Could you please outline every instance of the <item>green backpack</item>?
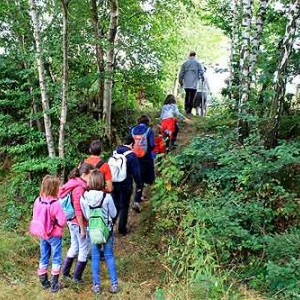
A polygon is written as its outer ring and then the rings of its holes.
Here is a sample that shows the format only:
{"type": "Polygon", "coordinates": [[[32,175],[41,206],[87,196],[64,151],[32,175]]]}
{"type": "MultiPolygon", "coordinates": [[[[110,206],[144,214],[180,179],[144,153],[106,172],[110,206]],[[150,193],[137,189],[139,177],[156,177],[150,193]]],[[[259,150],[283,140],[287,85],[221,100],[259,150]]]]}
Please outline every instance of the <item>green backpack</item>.
{"type": "Polygon", "coordinates": [[[102,209],[102,205],[104,200],[106,196],[106,193],[104,193],[100,205],[98,206],[93,207],[89,206],[90,210],[89,223],[89,233],[91,240],[93,244],[105,244],[107,241],[109,237],[110,231],[108,225],[108,223],[106,223],[104,215],[102,209]]]}

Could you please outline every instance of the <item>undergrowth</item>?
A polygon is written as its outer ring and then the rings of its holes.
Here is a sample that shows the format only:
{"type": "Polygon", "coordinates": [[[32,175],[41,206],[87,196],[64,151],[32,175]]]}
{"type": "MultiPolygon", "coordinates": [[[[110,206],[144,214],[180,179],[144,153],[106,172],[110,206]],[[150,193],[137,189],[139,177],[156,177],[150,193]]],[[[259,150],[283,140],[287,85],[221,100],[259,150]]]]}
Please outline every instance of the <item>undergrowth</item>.
{"type": "MultiPolygon", "coordinates": [[[[274,149],[267,150],[261,145],[258,133],[252,134],[243,146],[236,143],[236,132],[224,124],[214,134],[198,136],[193,139],[188,147],[179,150],[177,155],[169,156],[161,162],[158,168],[160,175],[156,182],[153,197],[153,209],[157,218],[156,227],[161,233],[161,253],[165,253],[163,259],[176,277],[187,280],[201,291],[204,299],[221,299],[226,295],[232,300],[238,284],[246,283],[248,287],[264,292],[272,298],[285,299],[294,297],[300,293],[298,278],[299,251],[298,243],[293,243],[300,233],[298,224],[300,216],[298,196],[282,176],[288,170],[297,173],[300,156],[300,143],[283,141],[274,149]],[[288,255],[281,255],[286,247],[288,255]]],[[[290,181],[298,177],[290,173],[290,181]]]]}

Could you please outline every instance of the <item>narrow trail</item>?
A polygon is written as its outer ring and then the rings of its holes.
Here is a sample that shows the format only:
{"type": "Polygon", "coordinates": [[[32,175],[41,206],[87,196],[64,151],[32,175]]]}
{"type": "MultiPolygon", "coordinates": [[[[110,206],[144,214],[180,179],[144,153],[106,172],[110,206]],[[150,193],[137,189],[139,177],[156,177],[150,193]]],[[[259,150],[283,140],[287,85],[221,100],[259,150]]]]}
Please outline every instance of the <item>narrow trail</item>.
{"type": "MultiPolygon", "coordinates": [[[[132,300],[151,299],[155,300],[160,298],[155,297],[155,291],[159,288],[166,288],[165,275],[165,269],[156,258],[156,254],[157,242],[151,232],[151,198],[150,201],[143,203],[143,211],[139,214],[131,210],[129,213],[129,232],[127,236],[123,237],[115,233],[115,255],[117,262],[117,268],[121,292],[113,296],[108,292],[110,285],[107,270],[104,262],[101,262],[101,283],[103,290],[102,294],[96,296],[91,290],[92,285],[91,276],[91,265],[89,260],[87,268],[83,277],[85,284],[79,285],[72,283],[62,281],[64,288],[56,294],[52,294],[48,291],[41,290],[36,271],[38,259],[38,241],[30,237],[30,242],[35,243],[34,252],[31,253],[32,257],[28,262],[28,254],[21,257],[23,253],[10,246],[9,250],[8,257],[18,256],[14,259],[22,263],[15,268],[20,268],[20,278],[16,280],[12,280],[12,276],[0,277],[0,299],[76,299],[80,300],[97,299],[113,299],[132,300]]],[[[195,135],[200,132],[199,127],[192,124],[181,124],[180,130],[177,143],[180,146],[174,150],[174,154],[179,151],[190,142],[195,135]]],[[[262,298],[258,297],[255,292],[248,291],[245,287],[241,287],[241,291],[245,296],[240,299],[248,299],[257,300],[262,298]]],[[[66,228],[65,233],[63,252],[64,256],[67,249],[68,233],[66,228]]],[[[201,123],[203,119],[202,117],[192,117],[194,123],[201,123]]],[[[6,232],[7,236],[0,237],[0,246],[2,241],[7,240],[10,235],[6,232]]],[[[16,247],[19,247],[18,240],[14,241],[16,247]]],[[[178,299],[169,296],[167,299],[178,299]]]]}

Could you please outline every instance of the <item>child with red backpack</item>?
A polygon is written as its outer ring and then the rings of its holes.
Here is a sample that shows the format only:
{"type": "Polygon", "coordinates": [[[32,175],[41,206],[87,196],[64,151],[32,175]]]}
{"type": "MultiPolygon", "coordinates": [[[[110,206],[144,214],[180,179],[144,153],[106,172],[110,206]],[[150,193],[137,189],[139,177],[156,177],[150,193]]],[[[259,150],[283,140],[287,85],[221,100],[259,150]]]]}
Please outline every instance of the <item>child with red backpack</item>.
{"type": "Polygon", "coordinates": [[[131,129],[131,135],[134,140],[133,151],[136,155],[138,160],[140,170],[141,178],[141,189],[137,189],[134,201],[133,209],[137,212],[141,212],[141,208],[140,203],[142,200],[142,195],[144,184],[148,184],[150,185],[154,182],[155,178],[154,163],[153,157],[151,153],[155,146],[154,137],[154,133],[150,126],[150,118],[146,115],[141,115],[136,126],[131,129]]]}
{"type": "Polygon", "coordinates": [[[47,289],[51,287],[51,292],[56,292],[62,288],[58,281],[62,260],[62,240],[63,228],[67,222],[65,214],[57,197],[60,185],[60,181],[57,177],[50,175],[46,175],[42,181],[40,192],[40,196],[35,200],[33,210],[33,218],[30,224],[29,230],[32,235],[40,237],[40,258],[38,270],[38,274],[43,288],[47,289]],[[52,260],[51,283],[48,279],[48,267],[51,254],[52,256],[52,260]]]}
{"type": "Polygon", "coordinates": [[[187,123],[191,123],[191,120],[187,118],[182,114],[180,112],[176,103],[176,100],[173,94],[168,94],[164,102],[164,104],[162,108],[160,117],[161,121],[161,132],[163,135],[167,137],[167,151],[171,150],[171,148],[175,147],[175,143],[179,129],[178,122],[176,118],[177,117],[187,123]]]}
{"type": "Polygon", "coordinates": [[[159,154],[165,154],[166,152],[166,147],[164,139],[162,134],[161,133],[161,126],[159,125],[155,125],[153,128],[154,136],[154,140],[155,146],[153,150],[152,151],[153,158],[156,158],[156,155],[159,154]]]}

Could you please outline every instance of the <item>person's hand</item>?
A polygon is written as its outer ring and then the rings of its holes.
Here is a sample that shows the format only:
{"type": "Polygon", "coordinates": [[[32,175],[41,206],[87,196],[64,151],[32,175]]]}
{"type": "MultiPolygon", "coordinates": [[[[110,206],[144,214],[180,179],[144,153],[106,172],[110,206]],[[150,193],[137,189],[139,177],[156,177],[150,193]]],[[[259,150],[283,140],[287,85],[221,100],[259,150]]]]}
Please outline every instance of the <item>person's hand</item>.
{"type": "Polygon", "coordinates": [[[86,237],[86,232],[85,228],[81,228],[80,233],[80,237],[81,239],[85,239],[86,237]]]}

